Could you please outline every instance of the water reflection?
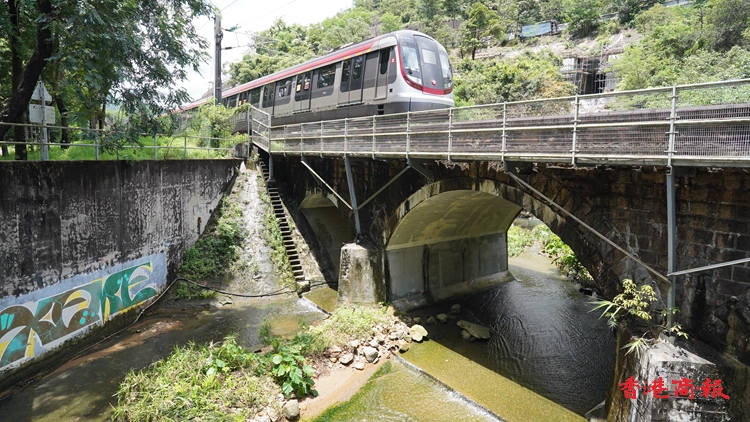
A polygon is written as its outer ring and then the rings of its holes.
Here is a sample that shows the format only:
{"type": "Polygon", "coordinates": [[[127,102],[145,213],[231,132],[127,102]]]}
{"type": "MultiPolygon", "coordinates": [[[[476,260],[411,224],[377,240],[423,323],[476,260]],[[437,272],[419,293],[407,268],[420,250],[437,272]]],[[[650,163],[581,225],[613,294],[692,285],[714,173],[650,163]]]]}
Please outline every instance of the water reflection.
{"type": "Polygon", "coordinates": [[[579,293],[576,287],[563,279],[548,258],[529,251],[509,261],[510,270],[517,280],[464,297],[447,304],[417,311],[415,315],[426,316],[448,311],[452,303],[462,304],[462,313],[447,323],[427,326],[433,340],[579,414],[583,414],[604,400],[614,357],[614,338],[603,320],[598,320],[598,314],[588,312],[592,307],[588,302],[590,298],[579,293]],[[491,327],[492,335],[488,342],[467,342],[460,337],[460,329],[455,322],[460,318],[491,327]]]}

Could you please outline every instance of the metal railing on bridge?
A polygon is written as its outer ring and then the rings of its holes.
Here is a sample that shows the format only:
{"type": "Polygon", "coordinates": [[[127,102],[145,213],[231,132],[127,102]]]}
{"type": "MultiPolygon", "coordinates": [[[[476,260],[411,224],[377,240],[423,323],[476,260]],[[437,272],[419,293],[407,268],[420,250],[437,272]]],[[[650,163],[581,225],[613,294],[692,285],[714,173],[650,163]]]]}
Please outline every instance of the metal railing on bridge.
{"type": "MultiPolygon", "coordinates": [[[[29,160],[63,160],[156,159],[200,159],[243,158],[248,153],[237,147],[237,138],[221,138],[186,135],[172,136],[174,135],[141,133],[141,144],[122,143],[116,146],[102,139],[126,135],[109,129],[96,129],[49,125],[14,123],[0,123],[7,126],[24,128],[32,138],[37,137],[42,138],[41,131],[47,130],[64,131],[79,134],[73,137],[82,139],[66,143],[37,140],[28,140],[24,142],[8,141],[0,141],[0,146],[14,147],[20,144],[35,148],[35,151],[28,153],[29,160]],[[60,147],[71,151],[71,153],[63,156],[52,152],[51,147],[60,147]],[[233,146],[212,146],[212,143],[233,146]]],[[[248,140],[244,139],[239,144],[245,146],[248,140]]],[[[10,157],[14,158],[15,150],[10,157]]]]}
{"type": "Polygon", "coordinates": [[[589,164],[609,164],[678,166],[750,166],[750,79],[515,102],[287,125],[271,127],[270,116],[260,110],[252,109],[252,142],[272,154],[285,154],[462,160],[498,160],[589,164]]]}

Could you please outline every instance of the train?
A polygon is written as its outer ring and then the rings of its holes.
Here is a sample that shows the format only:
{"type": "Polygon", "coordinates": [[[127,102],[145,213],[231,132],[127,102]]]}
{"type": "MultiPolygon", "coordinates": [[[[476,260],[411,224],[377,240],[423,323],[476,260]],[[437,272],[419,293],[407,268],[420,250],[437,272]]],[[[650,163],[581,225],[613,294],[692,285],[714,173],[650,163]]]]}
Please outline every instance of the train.
{"type": "MultiPolygon", "coordinates": [[[[452,70],[446,49],[434,39],[420,32],[408,30],[400,30],[337,49],[326,55],[249,82],[227,89],[222,96],[223,105],[230,108],[249,103],[271,115],[272,126],[310,122],[454,107],[452,70]]],[[[191,103],[180,109],[181,113],[187,113],[213,99],[208,98],[191,103]]]]}

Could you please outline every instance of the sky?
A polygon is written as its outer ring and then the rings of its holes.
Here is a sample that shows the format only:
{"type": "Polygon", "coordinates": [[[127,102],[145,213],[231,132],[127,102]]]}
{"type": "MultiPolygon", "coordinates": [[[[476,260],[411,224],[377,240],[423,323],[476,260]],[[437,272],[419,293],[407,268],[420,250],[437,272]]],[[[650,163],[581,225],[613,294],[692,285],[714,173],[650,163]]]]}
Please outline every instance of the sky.
{"type": "MultiPolygon", "coordinates": [[[[212,0],[213,4],[221,10],[222,22],[221,26],[226,29],[238,25],[237,33],[224,32],[222,47],[241,46],[249,45],[250,37],[240,32],[257,32],[268,28],[277,18],[281,18],[288,23],[296,23],[304,25],[320,22],[344,9],[352,7],[353,0],[212,0]]],[[[213,18],[202,17],[194,19],[194,24],[200,35],[210,41],[208,51],[210,58],[207,63],[201,64],[200,73],[190,71],[187,78],[181,85],[191,96],[194,101],[214,85],[208,82],[213,80],[214,40],[213,32],[214,26],[213,18]]],[[[239,61],[248,47],[222,50],[222,64],[239,61]]]]}

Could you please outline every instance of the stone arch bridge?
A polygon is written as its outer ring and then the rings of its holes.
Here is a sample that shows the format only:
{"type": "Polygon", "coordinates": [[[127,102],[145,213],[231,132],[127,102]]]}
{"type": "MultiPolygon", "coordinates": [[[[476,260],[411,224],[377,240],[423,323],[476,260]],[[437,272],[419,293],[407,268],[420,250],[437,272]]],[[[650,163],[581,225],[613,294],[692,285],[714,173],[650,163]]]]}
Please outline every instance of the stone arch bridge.
{"type": "MultiPolygon", "coordinates": [[[[411,169],[404,160],[348,160],[356,198],[372,198],[358,209],[359,235],[351,205],[345,160],[292,156],[275,156],[274,177],[292,203],[301,204],[297,209],[308,217],[300,222],[305,233],[318,248],[321,262],[328,262],[328,278],[346,277],[337,245],[356,240],[345,265],[362,265],[370,272],[369,287],[353,286],[347,293],[353,301],[407,300],[414,301],[437,300],[484,287],[507,278],[506,231],[519,212],[524,209],[540,219],[570,247],[593,276],[602,295],[614,297],[623,278],[653,285],[665,304],[670,285],[548,202],[551,200],[661,274],[668,274],[668,250],[667,169],[650,166],[578,167],[518,163],[512,170],[495,161],[446,162],[434,161],[417,165],[421,172],[411,169]],[[323,222],[308,212],[310,207],[333,210],[323,222]],[[514,175],[529,185],[518,184],[514,175]]],[[[675,175],[676,233],[676,270],[689,269],[750,257],[750,174],[743,168],[698,168],[675,175]]],[[[743,341],[749,331],[750,269],[745,263],[675,277],[677,319],[685,328],[714,344],[722,344],[748,361],[750,351],[743,341]]]]}
{"type": "Polygon", "coordinates": [[[268,116],[254,109],[240,126],[252,128],[252,140],[268,163],[272,175],[296,209],[306,215],[308,238],[315,243],[331,279],[340,278],[340,296],[349,301],[403,300],[407,303],[442,299],[507,279],[506,230],[522,209],[538,217],[571,248],[594,277],[603,296],[613,298],[623,278],[654,285],[663,307],[675,306],[682,311],[675,317],[689,332],[750,363],[750,102],[750,80],[725,82],[379,116],[272,127],[268,116]],[[707,266],[717,267],[680,274],[707,266]],[[347,285],[365,279],[364,285],[347,285]]]}

